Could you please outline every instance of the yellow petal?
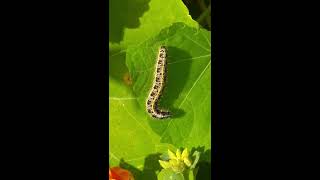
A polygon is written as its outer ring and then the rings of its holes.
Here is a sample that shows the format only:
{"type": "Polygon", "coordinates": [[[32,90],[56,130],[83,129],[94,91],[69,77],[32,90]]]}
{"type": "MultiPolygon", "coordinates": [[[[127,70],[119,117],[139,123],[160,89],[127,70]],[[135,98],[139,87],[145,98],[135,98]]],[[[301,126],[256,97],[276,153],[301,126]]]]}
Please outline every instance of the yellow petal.
{"type": "Polygon", "coordinates": [[[181,157],[181,151],[178,149],[177,148],[176,155],[179,160],[181,157]]]}
{"type": "Polygon", "coordinates": [[[171,167],[170,163],[166,161],[159,160],[160,165],[165,169],[167,169],[171,167]]]}
{"type": "Polygon", "coordinates": [[[189,159],[190,158],[184,158],[183,160],[185,164],[189,167],[190,167],[192,163],[191,162],[189,159]]]}
{"type": "Polygon", "coordinates": [[[177,166],[179,164],[178,160],[174,159],[171,159],[169,162],[171,166],[177,166]]]}
{"type": "Polygon", "coordinates": [[[185,148],[182,153],[181,158],[184,159],[189,157],[189,153],[187,149],[188,148],[185,148]]]}
{"type": "Polygon", "coordinates": [[[168,154],[170,159],[177,159],[176,155],[171,151],[168,149],[168,154]]]}

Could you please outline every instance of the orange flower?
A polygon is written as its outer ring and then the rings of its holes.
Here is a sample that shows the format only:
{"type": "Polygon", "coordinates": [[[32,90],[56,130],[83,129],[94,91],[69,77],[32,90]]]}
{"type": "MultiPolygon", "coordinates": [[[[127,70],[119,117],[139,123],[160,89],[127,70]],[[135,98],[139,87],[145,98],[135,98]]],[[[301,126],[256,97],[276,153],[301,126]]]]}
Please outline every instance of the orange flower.
{"type": "Polygon", "coordinates": [[[134,178],[132,174],[127,170],[123,169],[119,167],[114,167],[110,169],[109,170],[109,180],[134,180],[134,178]]]}

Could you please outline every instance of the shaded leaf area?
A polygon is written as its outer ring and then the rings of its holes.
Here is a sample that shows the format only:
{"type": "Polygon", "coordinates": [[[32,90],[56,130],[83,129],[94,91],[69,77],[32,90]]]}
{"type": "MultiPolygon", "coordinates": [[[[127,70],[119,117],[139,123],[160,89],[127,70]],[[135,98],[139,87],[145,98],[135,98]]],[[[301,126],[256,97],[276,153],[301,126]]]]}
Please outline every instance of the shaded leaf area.
{"type": "Polygon", "coordinates": [[[171,25],[176,22],[183,22],[193,27],[198,27],[197,22],[193,20],[189,14],[188,10],[181,0],[168,0],[164,2],[163,0],[109,0],[109,46],[111,49],[120,44],[123,51],[129,46],[138,44],[158,34],[160,30],[171,25]]]}
{"type": "Polygon", "coordinates": [[[142,170],[138,169],[134,166],[131,165],[123,160],[121,160],[119,166],[132,172],[135,178],[135,179],[148,180],[156,180],[157,178],[157,173],[159,173],[161,169],[161,167],[159,163],[154,163],[157,162],[158,162],[159,159],[161,154],[159,153],[155,153],[157,154],[151,154],[146,157],[144,163],[144,167],[142,170]]]}
{"type": "Polygon", "coordinates": [[[211,91],[210,93],[211,84],[210,75],[211,71],[210,32],[203,29],[193,28],[181,23],[176,23],[170,27],[163,29],[157,36],[137,46],[127,50],[127,58],[126,62],[133,82],[133,91],[138,103],[137,107],[145,117],[153,131],[157,133],[160,137],[160,142],[172,144],[178,147],[185,147],[190,148],[198,146],[203,146],[210,149],[210,127],[211,119],[210,108],[211,91]],[[162,97],[160,101],[160,107],[168,109],[172,112],[173,116],[166,120],[157,120],[151,117],[146,113],[145,106],[146,99],[149,93],[154,77],[155,66],[158,49],[161,45],[165,45],[168,50],[168,75],[165,89],[162,97]]]}
{"type": "Polygon", "coordinates": [[[189,12],[193,19],[195,19],[202,27],[208,29],[206,30],[211,30],[211,0],[183,0],[184,4],[186,5],[189,10],[189,12]]]}
{"type": "Polygon", "coordinates": [[[139,19],[149,8],[148,4],[151,0],[110,0],[109,3],[109,41],[111,42],[118,43],[123,40],[125,28],[137,28],[141,25],[139,19]]]}
{"type": "Polygon", "coordinates": [[[196,151],[200,152],[200,157],[199,161],[197,165],[198,170],[196,175],[196,179],[211,179],[211,149],[204,150],[206,149],[203,145],[202,147],[198,146],[197,148],[192,148],[191,153],[192,154],[196,151]]]}

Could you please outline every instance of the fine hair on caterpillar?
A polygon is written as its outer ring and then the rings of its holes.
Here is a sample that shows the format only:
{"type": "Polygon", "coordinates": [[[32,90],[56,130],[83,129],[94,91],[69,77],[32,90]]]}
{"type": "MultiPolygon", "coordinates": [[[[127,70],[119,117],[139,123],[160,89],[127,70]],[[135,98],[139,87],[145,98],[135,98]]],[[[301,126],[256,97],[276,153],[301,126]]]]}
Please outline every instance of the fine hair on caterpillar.
{"type": "Polygon", "coordinates": [[[159,108],[158,102],[162,95],[165,86],[167,75],[167,50],[165,46],[160,46],[158,54],[156,64],[155,76],[154,79],[153,84],[146,102],[146,111],[153,117],[158,119],[162,119],[167,118],[171,116],[170,112],[159,108]]]}

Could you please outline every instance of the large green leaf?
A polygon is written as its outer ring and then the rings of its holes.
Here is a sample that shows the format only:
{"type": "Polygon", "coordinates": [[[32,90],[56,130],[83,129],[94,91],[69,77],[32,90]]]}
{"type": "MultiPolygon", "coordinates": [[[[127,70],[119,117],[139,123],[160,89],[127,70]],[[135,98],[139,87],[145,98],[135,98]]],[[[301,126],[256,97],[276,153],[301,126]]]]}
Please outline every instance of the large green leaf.
{"type": "MultiPolygon", "coordinates": [[[[211,97],[210,90],[211,57],[210,50],[210,32],[203,29],[192,28],[182,23],[175,23],[171,27],[163,29],[158,36],[151,38],[140,45],[129,48],[126,53],[127,58],[126,61],[130,74],[129,84],[109,78],[110,82],[110,93],[109,97],[110,113],[110,165],[117,165],[121,159],[127,163],[132,165],[141,171],[146,165],[144,160],[150,155],[160,153],[164,153],[169,148],[174,150],[178,147],[186,147],[190,149],[202,147],[203,152],[211,148],[210,140],[211,108],[210,101],[211,97]],[[150,117],[145,110],[145,102],[154,77],[154,69],[156,61],[157,52],[160,45],[166,45],[168,49],[168,78],[166,88],[160,105],[167,108],[175,115],[171,118],[166,120],[157,120],[150,117]]],[[[158,163],[156,159],[152,163],[158,163]]]]}
{"type": "Polygon", "coordinates": [[[182,23],[176,23],[170,27],[163,29],[159,35],[137,46],[127,49],[127,64],[134,84],[133,91],[138,102],[137,109],[141,111],[151,127],[161,137],[160,141],[164,143],[169,143],[179,147],[179,146],[191,148],[199,145],[209,147],[210,145],[210,92],[211,84],[210,75],[211,71],[210,32],[203,29],[192,28],[182,23]],[[158,50],[161,45],[167,46],[168,52],[168,77],[163,97],[160,102],[161,106],[169,109],[173,112],[173,117],[167,120],[156,120],[148,116],[145,109],[145,102],[153,82],[156,59],[158,50]]]}
{"type": "Polygon", "coordinates": [[[165,0],[167,1],[159,0],[110,0],[109,5],[109,36],[112,48],[115,43],[121,43],[124,49],[129,45],[134,45],[138,44],[151,37],[159,33],[162,28],[168,27],[177,22],[183,22],[188,25],[194,27],[198,27],[197,22],[193,20],[189,14],[188,10],[183,3],[182,0],[165,0]]]}

